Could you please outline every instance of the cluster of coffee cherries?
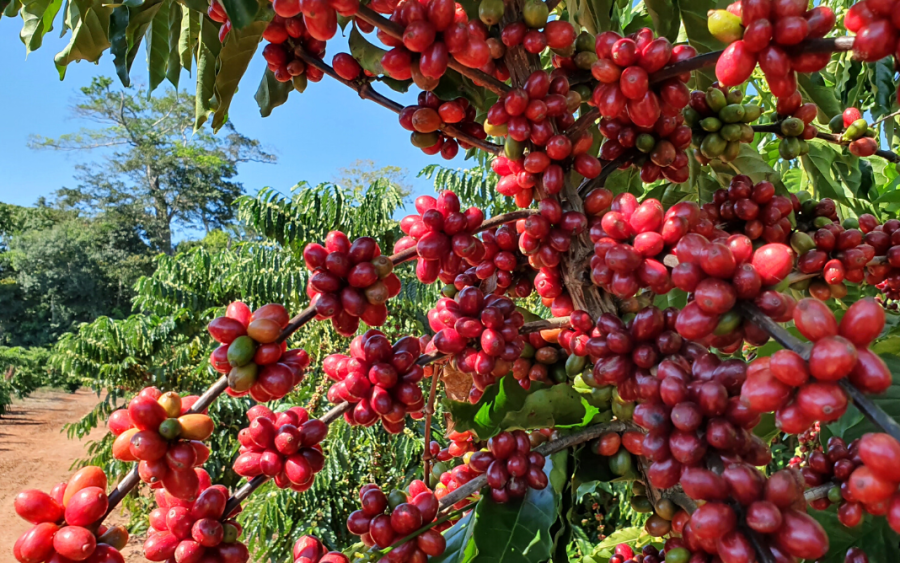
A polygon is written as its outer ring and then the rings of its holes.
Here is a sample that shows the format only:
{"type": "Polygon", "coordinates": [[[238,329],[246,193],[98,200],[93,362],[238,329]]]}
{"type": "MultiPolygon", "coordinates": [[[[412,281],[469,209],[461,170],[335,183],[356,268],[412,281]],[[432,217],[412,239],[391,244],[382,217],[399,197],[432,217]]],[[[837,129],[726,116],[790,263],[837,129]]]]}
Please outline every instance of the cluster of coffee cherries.
{"type": "MultiPolygon", "coordinates": [[[[568,22],[561,19],[548,21],[549,13],[549,8],[543,1],[535,0],[527,0],[524,5],[522,11],[522,20],[505,25],[500,35],[503,45],[510,48],[520,45],[528,52],[532,54],[539,54],[549,47],[556,53],[571,55],[576,38],[574,27],[568,22]]],[[[481,0],[479,7],[479,16],[484,23],[489,26],[499,22],[504,13],[504,5],[502,1],[494,0],[481,0]]]]}
{"type": "Polygon", "coordinates": [[[293,548],[292,554],[294,563],[350,563],[350,559],[342,553],[337,551],[333,551],[327,552],[325,547],[319,539],[313,536],[303,536],[298,539],[293,548]]]}
{"type": "Polygon", "coordinates": [[[215,318],[207,327],[210,334],[221,345],[211,353],[209,361],[215,370],[228,376],[228,394],[237,397],[248,395],[260,403],[282,398],[304,379],[306,370],[310,363],[309,355],[302,349],[287,350],[286,342],[278,342],[282,332],[288,325],[290,317],[282,304],[267,304],[252,312],[244,302],[236,301],[227,306],[225,316],[215,318]]]}
{"type": "MultiPolygon", "coordinates": [[[[643,432],[627,431],[621,434],[614,432],[608,432],[591,442],[590,447],[592,452],[596,455],[603,457],[606,461],[610,470],[614,475],[622,477],[630,474],[634,466],[634,460],[632,456],[642,456],[642,445],[644,437],[643,432]]],[[[646,498],[646,496],[638,493],[645,492],[640,490],[640,483],[637,490],[633,490],[634,498],[646,498]]],[[[640,501],[632,501],[632,505],[639,512],[645,512],[639,508],[644,502],[640,501]]]]}
{"type": "Polygon", "coordinates": [[[633,161],[640,166],[642,181],[651,182],[662,176],[671,182],[682,183],[688,179],[688,158],[684,151],[691,145],[691,129],[685,125],[681,111],[690,102],[690,93],[685,84],[690,76],[681,75],[656,84],[650,84],[649,75],[668,65],[696,56],[696,50],[689,46],[672,46],[668,39],[662,37],[654,39],[653,32],[646,27],[624,38],[612,31],[603,32],[596,37],[595,50],[598,60],[591,65],[592,76],[599,81],[593,91],[592,101],[602,116],[600,131],[608,139],[600,149],[601,160],[613,160],[635,147],[641,156],[633,161]]]}
{"type": "Polygon", "coordinates": [[[123,526],[94,525],[106,515],[108,507],[106,474],[98,466],[87,466],[73,474],[68,481],[55,486],[50,494],[34,489],[22,491],[15,497],[14,506],[16,515],[35,525],[16,540],[13,550],[14,558],[20,563],[32,563],[82,561],[90,563],[124,563],[124,558],[118,551],[126,546],[129,535],[123,526]]]}
{"type": "MultiPolygon", "coordinates": [[[[398,4],[393,0],[378,0],[370,6],[375,10],[390,15],[390,20],[404,28],[400,40],[380,30],[376,35],[382,43],[391,49],[382,56],[381,65],[389,76],[398,80],[412,79],[421,90],[433,90],[445,72],[451,57],[466,67],[491,71],[490,64],[494,54],[487,41],[488,35],[486,26],[478,20],[469,21],[465,10],[452,0],[430,0],[426,2],[405,1],[398,4]]],[[[360,30],[372,29],[368,26],[360,30]]]]}
{"type": "Polygon", "coordinates": [[[401,291],[401,284],[393,269],[394,265],[390,258],[382,255],[378,244],[372,237],[360,237],[351,243],[345,233],[338,231],[331,231],[326,235],[325,246],[315,243],[308,244],[302,251],[307,268],[312,272],[308,282],[307,292],[316,308],[317,320],[331,319],[332,325],[340,335],[347,337],[355,334],[361,320],[370,326],[382,326],[386,321],[388,312],[385,303],[401,291]]]}
{"type": "MultiPolygon", "coordinates": [[[[877,256],[885,256],[889,254],[891,246],[891,234],[884,231],[883,227],[876,231],[871,230],[871,225],[875,223],[875,218],[867,214],[860,217],[858,224],[861,228],[847,228],[835,222],[825,221],[825,226],[810,234],[801,231],[793,234],[792,244],[800,255],[798,262],[798,270],[804,274],[822,274],[823,281],[830,286],[840,285],[846,280],[857,284],[865,280],[874,285],[884,280],[891,269],[891,264],[868,264],[877,256]],[[870,232],[865,233],[860,229],[864,228],[870,232]]],[[[888,228],[895,228],[893,223],[888,228]]]]}
{"type": "Polygon", "coordinates": [[[147,387],[131,400],[127,408],[114,411],[107,422],[110,430],[116,437],[113,446],[113,457],[120,461],[139,462],[138,468],[141,479],[155,488],[163,487],[173,496],[188,501],[196,498],[198,483],[194,469],[201,466],[208,459],[210,452],[208,447],[202,443],[212,435],[214,423],[208,414],[191,412],[191,408],[199,397],[193,396],[181,398],[176,392],[163,393],[155,387],[147,387]]]}
{"type": "Polygon", "coordinates": [[[437,333],[426,348],[426,354],[435,351],[453,356],[458,369],[473,376],[473,385],[469,399],[474,403],[479,400],[484,390],[499,378],[507,374],[524,349],[525,343],[518,330],[524,325],[524,317],[508,297],[492,294],[485,296],[481,290],[475,287],[467,287],[457,293],[454,299],[441,298],[428,314],[429,324],[437,333]]]}
{"type": "MultiPolygon", "coordinates": [[[[518,234],[518,249],[527,256],[533,269],[554,268],[560,264],[562,257],[569,249],[572,239],[585,231],[588,224],[587,217],[582,213],[574,211],[564,211],[557,199],[545,198],[539,202],[538,212],[516,222],[516,230],[518,234]]],[[[566,316],[569,312],[565,313],[553,316],[566,316]]]]}
{"type": "Polygon", "coordinates": [[[477,474],[485,473],[491,497],[495,502],[504,503],[524,497],[529,488],[543,490],[548,484],[548,478],[544,471],[545,457],[532,449],[532,445],[527,433],[521,430],[511,432],[504,431],[489,439],[487,445],[487,451],[474,452],[468,461],[468,468],[477,474]]]}
{"type": "Polygon", "coordinates": [[[666,541],[662,551],[652,544],[648,544],[642,547],[640,551],[636,553],[630,544],[619,544],[614,548],[614,552],[608,563],[660,563],[664,561],[668,563],[684,563],[700,561],[706,561],[706,557],[692,558],[694,554],[682,545],[680,538],[671,538],[666,541]]]}
{"type": "Polygon", "coordinates": [[[841,133],[841,140],[849,142],[848,148],[852,155],[865,157],[874,154],[879,147],[875,138],[875,133],[864,118],[861,111],[855,107],[848,107],[840,114],[834,116],[828,124],[833,133],[841,133]]]}
{"type": "Polygon", "coordinates": [[[482,126],[475,121],[476,113],[475,107],[470,105],[468,100],[462,97],[447,101],[443,101],[431,92],[422,92],[418,95],[417,105],[404,107],[399,114],[400,126],[411,132],[411,143],[430,156],[439,153],[446,160],[451,160],[458,154],[459,148],[470,149],[471,145],[464,141],[458,141],[441,133],[440,129],[446,124],[451,124],[473,137],[484,140],[487,136],[482,126]]]}
{"type": "Polygon", "coordinates": [[[774,290],[763,291],[763,287],[774,286],[786,278],[794,266],[795,254],[791,247],[781,243],[769,243],[755,249],[747,235],[738,234],[711,240],[697,233],[690,233],[682,238],[674,249],[679,262],[672,271],[672,283],[678,288],[693,294],[693,299],[680,312],[675,326],[680,335],[690,340],[706,342],[728,353],[738,349],[743,339],[754,345],[763,345],[768,339],[768,335],[751,322],[744,320],[734,308],[738,300],[752,300],[766,314],[778,322],[785,322],[789,319],[795,300],[790,296],[774,290]]]}
{"type": "Polygon", "coordinates": [[[530,389],[532,382],[540,382],[546,384],[555,384],[566,383],[569,379],[581,374],[585,367],[587,358],[583,356],[578,356],[561,344],[562,337],[571,331],[562,331],[557,334],[555,340],[549,331],[544,331],[543,335],[539,332],[526,334],[527,343],[519,358],[514,361],[511,372],[513,376],[525,390],[530,389]],[[553,342],[546,340],[544,336],[557,341],[553,342]]]}
{"type": "Polygon", "coordinates": [[[224,563],[246,563],[250,556],[248,549],[238,538],[243,529],[233,517],[236,513],[224,514],[229,496],[227,489],[221,485],[211,485],[208,475],[203,472],[204,477],[201,481],[199,496],[193,501],[187,501],[174,497],[163,491],[157,491],[155,497],[158,507],[151,512],[149,522],[151,528],[143,547],[144,555],[149,561],[160,562],[174,561],[178,562],[213,561],[224,563]]]}
{"type": "MultiPolygon", "coordinates": [[[[392,491],[391,495],[387,495],[375,484],[364,485],[360,490],[361,509],[351,513],[347,522],[347,528],[353,535],[358,535],[367,546],[376,546],[383,549],[392,545],[398,540],[433,522],[437,516],[439,502],[436,496],[422,481],[416,480],[410,484],[408,496],[401,491],[392,491]]],[[[397,563],[412,561],[417,563],[426,561],[428,556],[434,557],[443,554],[446,548],[446,542],[442,534],[434,527],[427,530],[415,538],[391,550],[390,561],[397,563]]]]}
{"type": "MultiPolygon", "coordinates": [[[[268,68],[278,82],[291,82],[297,91],[302,92],[306,89],[309,81],[318,82],[325,76],[321,69],[305,63],[300,55],[307,53],[322,60],[326,51],[326,41],[334,36],[336,21],[334,8],[326,3],[315,0],[308,7],[297,0],[279,0],[272,3],[275,13],[263,33],[263,39],[268,42],[263,49],[262,53],[268,68]]],[[[358,8],[359,0],[340,0],[331,4],[348,4],[353,14],[358,8]]]]}
{"type": "MultiPolygon", "coordinates": [[[[611,198],[609,193],[604,194],[602,204],[612,203],[599,220],[595,218],[591,220],[589,233],[594,246],[594,255],[590,261],[592,283],[623,299],[633,297],[642,286],[658,294],[668,293],[672,288],[673,279],[667,268],[661,261],[664,249],[674,247],[688,232],[714,234],[714,227],[710,220],[704,217],[699,206],[691,202],[680,202],[665,212],[659,200],[649,198],[639,204],[632,194],[625,192],[611,198]]],[[[593,195],[606,188],[596,189],[593,195]]]]}
{"type": "Polygon", "coordinates": [[[290,488],[298,492],[304,492],[312,486],[315,476],[325,465],[320,443],[327,436],[328,426],[319,419],[310,419],[307,411],[301,407],[293,407],[277,414],[264,405],[255,405],[248,410],[249,425],[237,434],[241,448],[233,466],[235,473],[248,479],[261,475],[273,478],[276,486],[283,489],[290,488]]]}
{"type": "Polygon", "coordinates": [[[833,28],[837,20],[834,13],[829,7],[819,6],[809,10],[804,0],[782,0],[775,2],[768,0],[743,0],[732,4],[725,10],[716,10],[708,20],[709,31],[724,42],[730,43],[716,63],[716,75],[720,83],[726,86],[737,86],[749,78],[757,64],[763,72],[772,94],[778,98],[788,97],[797,91],[796,72],[806,73],[815,72],[824,68],[830,60],[830,53],[805,53],[791,54],[790,49],[808,38],[822,38],[833,28]]]}
{"type": "Polygon", "coordinates": [[[498,294],[507,289],[511,297],[525,298],[533,292],[533,282],[525,272],[524,264],[526,260],[517,243],[516,225],[508,223],[495,228],[482,232],[482,241],[485,251],[479,263],[472,269],[467,270],[458,276],[453,282],[454,287],[457,291],[467,286],[476,285],[478,280],[485,280],[496,274],[497,290],[498,294]]]}
{"type": "Polygon", "coordinates": [[[483,243],[474,236],[484,220],[484,212],[476,207],[470,207],[462,213],[459,199],[455,193],[449,190],[443,192],[436,198],[427,195],[418,197],[414,202],[418,214],[405,216],[400,223],[401,231],[406,235],[397,241],[394,248],[395,254],[415,246],[417,255],[416,276],[423,284],[430,284],[439,279],[446,284],[453,283],[464,267],[475,266],[484,258],[486,250],[483,243]],[[468,265],[463,267],[463,260],[468,265]]]}
{"type": "Polygon", "coordinates": [[[762,111],[759,105],[741,103],[743,99],[743,93],[738,89],[729,89],[716,83],[708,88],[705,92],[697,90],[691,92],[689,106],[683,110],[686,125],[695,129],[693,133],[694,155],[698,162],[704,165],[717,158],[727,162],[739,156],[741,143],[752,143],[755,132],[749,124],[758,119],[762,111]]]}
{"type": "Polygon", "coordinates": [[[385,429],[394,435],[404,431],[406,414],[419,418],[424,406],[424,397],[419,383],[424,377],[424,368],[416,363],[421,354],[421,341],[412,337],[403,337],[392,346],[389,340],[379,331],[371,329],[365,333],[354,338],[350,345],[350,356],[335,354],[326,357],[323,363],[323,371],[335,382],[328,391],[328,399],[335,404],[350,402],[356,406],[344,414],[345,420],[352,425],[371,426],[380,420],[385,429]]]}
{"type": "Polygon", "coordinates": [[[826,497],[813,502],[813,507],[824,510],[832,503],[839,503],[837,514],[839,521],[848,528],[856,527],[861,523],[865,512],[877,516],[885,516],[889,525],[895,530],[900,529],[900,495],[897,491],[899,473],[896,464],[900,459],[900,443],[889,435],[881,433],[869,433],[847,445],[841,438],[834,436],[829,439],[825,451],[817,450],[811,451],[801,472],[810,488],[829,483],[833,484],[826,497]]]}
{"type": "Polygon", "coordinates": [[[804,498],[805,483],[798,470],[788,468],[776,472],[767,477],[750,463],[727,463],[721,475],[707,469],[693,468],[686,471],[681,483],[687,482],[685,492],[697,500],[706,500],[692,515],[682,531],[685,547],[692,551],[703,551],[718,556],[724,561],[752,561],[755,557],[754,547],[747,535],[749,531],[756,532],[757,541],[771,550],[775,561],[789,561],[795,559],[815,560],[825,555],[829,548],[829,538],[822,526],[805,512],[806,502],[804,498]],[[729,501],[735,503],[744,515],[740,527],[738,521],[738,511],[729,501]]]}
{"type": "Polygon", "coordinates": [[[893,15],[895,2],[891,0],[883,1],[863,0],[853,4],[847,12],[844,18],[844,25],[847,30],[856,34],[853,45],[853,54],[856,59],[867,62],[874,62],[891,55],[896,57],[900,32],[899,22],[893,15]]]}
{"type": "Polygon", "coordinates": [[[742,233],[752,241],[761,239],[769,243],[789,244],[792,228],[790,217],[795,208],[790,198],[775,194],[775,186],[766,180],[754,184],[747,175],[736,175],[732,179],[727,189],[716,190],[713,195],[713,201],[701,207],[710,219],[721,225],[729,233],[742,233]]]}
{"type": "Polygon", "coordinates": [[[883,393],[890,385],[892,380],[890,372],[882,359],[868,349],[869,343],[879,335],[884,325],[884,311],[873,299],[867,298],[854,303],[846,312],[839,326],[828,306],[815,299],[802,299],[793,309],[792,317],[797,330],[813,343],[808,361],[792,350],[780,350],[770,357],[760,358],[751,363],[741,395],[748,407],[758,413],[775,411],[777,424],[782,431],[796,435],[806,430],[815,422],[834,422],[847,410],[848,398],[838,383],[845,378],[861,391],[869,393],[883,393]]]}

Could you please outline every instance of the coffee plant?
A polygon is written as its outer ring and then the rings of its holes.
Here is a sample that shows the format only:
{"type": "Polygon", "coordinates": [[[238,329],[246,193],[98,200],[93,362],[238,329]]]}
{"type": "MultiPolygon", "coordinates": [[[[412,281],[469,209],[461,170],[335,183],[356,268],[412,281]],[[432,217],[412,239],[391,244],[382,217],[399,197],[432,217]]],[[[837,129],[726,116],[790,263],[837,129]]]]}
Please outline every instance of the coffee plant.
{"type": "MultiPolygon", "coordinates": [[[[136,306],[150,313],[119,322],[100,319],[58,345],[54,365],[116,390],[75,432],[107,419],[114,437],[95,447],[91,464],[51,492],[25,491],[16,499],[16,512],[35,526],[18,540],[14,555],[19,562],[120,561],[125,531],[102,525],[107,514],[145,484],[155,496],[143,553],[151,561],[244,563],[252,556],[293,561],[578,561],[708,563],[900,560],[900,412],[896,385],[900,275],[895,74],[900,6],[893,0],[834,1],[776,0],[622,3],[543,0],[413,1],[304,0],[180,2],[164,0],[108,6],[96,0],[66,8],[71,43],[55,60],[62,73],[70,61],[95,60],[109,47],[123,83],[145,35],[152,89],[196,64],[196,126],[222,127],[233,95],[260,44],[267,68],[256,96],[263,116],[327,76],[393,113],[421,151],[450,160],[462,149],[479,167],[466,174],[431,166],[441,193],[415,199],[415,212],[394,223],[399,193],[380,182],[363,194],[301,187],[290,203],[267,191],[240,201],[240,216],[265,238],[213,256],[201,249],[160,261],[157,274],[140,282],[136,306]],[[376,90],[379,82],[396,91],[420,90],[415,105],[402,105],[376,90]],[[339,29],[347,35],[350,53],[324,54],[339,29]],[[598,536],[583,516],[587,502],[604,523],[598,536]],[[275,529],[268,511],[277,507],[284,515],[275,529]],[[370,456],[359,460],[362,436],[370,456]]],[[[26,47],[36,49],[60,6],[10,0],[4,14],[23,16],[26,47]]]]}

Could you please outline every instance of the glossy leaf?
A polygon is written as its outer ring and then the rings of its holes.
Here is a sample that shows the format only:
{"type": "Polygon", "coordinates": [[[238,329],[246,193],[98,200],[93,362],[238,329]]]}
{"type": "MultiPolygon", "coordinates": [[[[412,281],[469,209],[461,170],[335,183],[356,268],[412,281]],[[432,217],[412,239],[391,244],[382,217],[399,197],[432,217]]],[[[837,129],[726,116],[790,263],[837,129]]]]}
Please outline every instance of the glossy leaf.
{"type": "Polygon", "coordinates": [[[823,563],[844,563],[845,555],[848,549],[854,546],[861,547],[867,555],[870,562],[884,562],[900,560],[900,536],[891,530],[884,517],[876,517],[866,514],[864,521],[859,525],[853,528],[846,528],[838,521],[836,505],[824,511],[809,510],[809,514],[823,526],[829,538],[829,552],[825,557],[819,560],[823,563]]]}
{"type": "Polygon", "coordinates": [[[166,78],[166,68],[169,56],[169,13],[172,6],[171,0],[166,0],[161,5],[153,19],[147,33],[147,50],[149,77],[149,87],[147,91],[151,92],[166,78]]]}
{"type": "MultiPolygon", "coordinates": [[[[479,502],[474,512],[472,537],[478,551],[472,563],[536,563],[544,561],[549,557],[552,544],[550,528],[556,519],[561,492],[552,483],[542,490],[529,489],[522,501],[502,504],[495,503],[488,495],[479,502]]],[[[556,463],[565,463],[565,457],[553,456],[546,461],[544,473],[551,477],[556,463]]]]}
{"type": "Polygon", "coordinates": [[[241,29],[249,25],[254,22],[259,11],[260,7],[257,0],[222,0],[222,4],[232,24],[233,28],[241,29]]]}
{"type": "Polygon", "coordinates": [[[281,82],[275,79],[274,74],[267,67],[260,82],[260,84],[254,97],[257,102],[262,117],[268,117],[274,108],[283,104],[288,100],[288,95],[293,88],[290,82],[281,82]]]}
{"type": "Polygon", "coordinates": [[[110,50],[114,58],[114,62],[117,74],[123,86],[130,86],[129,66],[127,62],[128,47],[126,34],[129,21],[129,8],[125,6],[114,7],[110,20],[110,29],[109,36],[111,45],[110,50]]]}
{"type": "Polygon", "coordinates": [[[379,75],[384,74],[384,70],[381,64],[381,59],[387,51],[376,46],[369,42],[358,30],[354,24],[350,32],[348,42],[350,53],[359,63],[362,68],[374,74],[379,75]]]}
{"type": "Polygon", "coordinates": [[[677,39],[681,23],[679,5],[675,0],[644,0],[644,4],[653,22],[653,28],[658,36],[665,37],[674,43],[677,39]]]}
{"type": "Polygon", "coordinates": [[[240,81],[243,77],[253,57],[256,53],[264,31],[268,23],[264,21],[258,21],[240,29],[232,29],[227,35],[218,58],[218,68],[215,81],[215,96],[217,105],[212,122],[213,131],[218,131],[226,121],[229,107],[240,81]]]}
{"type": "Polygon", "coordinates": [[[439,556],[429,558],[429,563],[467,563],[472,560],[477,552],[476,544],[471,541],[474,527],[472,523],[474,515],[474,511],[466,514],[449,529],[443,532],[446,543],[446,548],[443,554],[439,556]]]}
{"type": "Polygon", "coordinates": [[[195,97],[195,120],[194,129],[198,130],[206,121],[209,113],[213,107],[213,98],[215,93],[216,73],[216,63],[221,47],[218,37],[218,25],[208,18],[201,18],[201,29],[198,46],[197,79],[195,97]]]}
{"type": "Polygon", "coordinates": [[[504,430],[519,429],[531,429],[558,426],[580,426],[590,422],[599,411],[596,407],[590,405],[584,397],[568,385],[556,385],[550,386],[533,382],[530,391],[525,391],[511,375],[508,375],[486,390],[481,400],[475,405],[447,400],[445,404],[453,418],[456,430],[461,431],[470,430],[482,439],[486,439],[504,430]]]}
{"type": "Polygon", "coordinates": [[[166,79],[171,83],[174,88],[178,89],[181,71],[181,62],[179,48],[183,17],[182,12],[188,10],[177,3],[173,3],[170,7],[169,18],[168,41],[168,59],[166,67],[166,79]]]}
{"type": "Polygon", "coordinates": [[[26,47],[26,54],[41,47],[43,36],[52,29],[53,22],[62,5],[62,0],[25,0],[21,5],[20,13],[23,21],[23,26],[19,36],[26,47]]]}
{"type": "Polygon", "coordinates": [[[195,55],[199,38],[201,14],[193,10],[187,9],[182,11],[181,30],[179,36],[179,43],[178,47],[181,60],[181,66],[190,73],[195,55]]]}
{"type": "Polygon", "coordinates": [[[72,0],[69,6],[69,10],[78,9],[78,15],[77,22],[72,23],[67,16],[67,25],[72,31],[72,36],[67,46],[55,56],[54,60],[61,79],[65,76],[66,66],[72,62],[84,61],[95,62],[99,59],[103,52],[110,47],[109,34],[110,17],[113,9],[104,5],[102,0],[72,0]]]}

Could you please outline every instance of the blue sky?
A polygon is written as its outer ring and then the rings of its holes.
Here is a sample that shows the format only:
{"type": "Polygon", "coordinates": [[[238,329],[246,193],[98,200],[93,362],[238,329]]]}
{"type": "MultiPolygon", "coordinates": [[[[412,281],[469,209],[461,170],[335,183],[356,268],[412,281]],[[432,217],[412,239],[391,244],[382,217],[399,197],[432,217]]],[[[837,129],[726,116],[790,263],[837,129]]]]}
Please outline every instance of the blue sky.
{"type": "MultiPolygon", "coordinates": [[[[304,94],[292,93],[286,104],[274,110],[269,118],[261,118],[253,97],[266,63],[258,52],[231,106],[230,117],[240,133],[260,140],[279,159],[276,165],[246,164],[240,168],[238,179],[250,194],[267,185],[286,193],[300,179],[315,183],[334,180],[339,168],[348,166],[360,159],[372,160],[379,166],[398,166],[407,169],[407,178],[417,194],[432,191],[432,182],[414,177],[426,164],[437,163],[458,167],[466,167],[461,154],[451,164],[437,156],[427,156],[409,143],[409,133],[400,127],[394,114],[370,102],[362,100],[350,89],[327,77],[317,84],[311,83],[304,94]]],[[[74,187],[73,172],[76,164],[95,158],[88,153],[66,153],[30,150],[25,144],[30,133],[51,137],[93,125],[73,118],[69,110],[79,94],[78,90],[97,75],[116,76],[108,51],[97,65],[84,62],[70,65],[65,80],[60,82],[52,58],[66,44],[68,37],[59,39],[60,21],[44,39],[44,45],[26,58],[24,46],[19,38],[21,19],[1,18],[0,24],[0,74],[4,86],[0,91],[0,107],[4,108],[0,137],[0,201],[26,206],[64,186],[74,187]]],[[[146,84],[146,58],[141,52],[134,63],[133,81],[146,84]]],[[[337,36],[328,45],[327,61],[340,50],[347,52],[346,40],[337,36]]],[[[383,93],[405,104],[416,102],[413,94],[401,95],[381,87],[383,93]]],[[[181,81],[193,92],[192,78],[183,74],[181,81]]]]}

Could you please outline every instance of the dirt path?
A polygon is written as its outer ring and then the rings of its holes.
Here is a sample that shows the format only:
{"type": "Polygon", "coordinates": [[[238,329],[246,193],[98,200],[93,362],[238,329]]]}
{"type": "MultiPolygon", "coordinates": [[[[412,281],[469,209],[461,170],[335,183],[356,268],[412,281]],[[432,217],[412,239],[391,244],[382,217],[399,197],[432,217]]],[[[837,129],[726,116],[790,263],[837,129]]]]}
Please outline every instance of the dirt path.
{"type": "MultiPolygon", "coordinates": [[[[73,394],[50,390],[41,390],[21,401],[16,401],[0,419],[0,520],[4,525],[0,527],[0,561],[12,560],[12,548],[17,538],[31,526],[14,513],[14,498],[21,490],[34,488],[49,492],[57,483],[67,480],[71,473],[69,467],[74,460],[84,454],[87,442],[101,438],[107,430],[104,425],[97,428],[84,440],[70,439],[62,431],[64,424],[76,421],[91,411],[98,401],[97,396],[85,388],[73,394]]],[[[129,563],[144,560],[136,554],[135,545],[129,545],[123,553],[129,563]]],[[[120,515],[114,513],[110,519],[114,522],[122,520],[120,515]]]]}

